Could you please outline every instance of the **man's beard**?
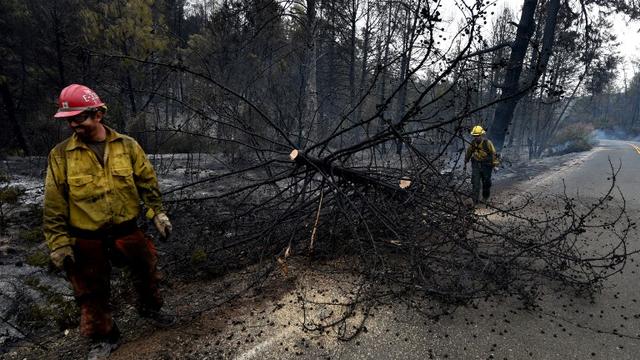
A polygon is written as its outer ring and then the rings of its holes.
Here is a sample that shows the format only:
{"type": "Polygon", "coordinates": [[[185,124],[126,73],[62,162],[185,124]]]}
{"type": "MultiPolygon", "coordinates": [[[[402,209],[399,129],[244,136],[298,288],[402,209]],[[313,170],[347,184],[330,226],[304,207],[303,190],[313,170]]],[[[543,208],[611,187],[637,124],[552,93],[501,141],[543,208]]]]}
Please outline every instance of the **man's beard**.
{"type": "Polygon", "coordinates": [[[74,129],[73,130],[73,131],[77,136],[83,140],[87,140],[89,137],[89,131],[85,128],[79,127],[74,129]]]}

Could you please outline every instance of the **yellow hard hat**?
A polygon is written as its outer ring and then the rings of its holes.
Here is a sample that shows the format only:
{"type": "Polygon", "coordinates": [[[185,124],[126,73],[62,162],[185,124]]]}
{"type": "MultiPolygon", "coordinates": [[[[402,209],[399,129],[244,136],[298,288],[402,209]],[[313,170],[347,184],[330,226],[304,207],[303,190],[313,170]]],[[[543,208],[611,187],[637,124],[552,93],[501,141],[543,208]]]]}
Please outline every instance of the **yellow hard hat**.
{"type": "Polygon", "coordinates": [[[472,128],[471,133],[472,136],[478,136],[483,135],[487,132],[479,125],[477,125],[472,128]]]}

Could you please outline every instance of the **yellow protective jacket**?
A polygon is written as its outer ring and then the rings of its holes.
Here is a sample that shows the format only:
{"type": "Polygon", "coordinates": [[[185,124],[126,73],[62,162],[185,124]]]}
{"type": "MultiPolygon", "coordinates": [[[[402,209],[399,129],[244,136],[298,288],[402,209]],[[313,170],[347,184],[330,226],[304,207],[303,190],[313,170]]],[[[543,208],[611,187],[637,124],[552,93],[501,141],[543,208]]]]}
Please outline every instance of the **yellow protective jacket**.
{"type": "Polygon", "coordinates": [[[137,218],[141,211],[141,200],[148,209],[146,216],[152,218],[156,213],[164,212],[157,180],[153,167],[140,146],[133,138],[120,134],[105,126],[107,133],[103,167],[99,162],[94,152],[74,134],[69,138],[55,146],[49,154],[45,187],[44,210],[44,233],[47,244],[52,251],[61,247],[74,244],[75,240],[69,233],[69,227],[92,231],[98,230],[106,226],[120,224],[137,218]]]}
{"type": "Polygon", "coordinates": [[[499,165],[499,161],[496,150],[492,142],[488,139],[484,139],[479,142],[472,141],[467,149],[465,156],[465,165],[470,159],[478,162],[491,164],[494,167],[499,165]]]}

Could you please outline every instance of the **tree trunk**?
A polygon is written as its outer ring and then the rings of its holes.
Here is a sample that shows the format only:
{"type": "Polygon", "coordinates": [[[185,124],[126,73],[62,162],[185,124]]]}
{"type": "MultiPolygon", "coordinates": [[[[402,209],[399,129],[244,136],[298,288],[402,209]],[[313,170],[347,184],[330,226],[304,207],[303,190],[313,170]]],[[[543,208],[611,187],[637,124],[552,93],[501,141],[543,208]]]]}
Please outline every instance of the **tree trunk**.
{"type": "MultiPolygon", "coordinates": [[[[537,0],[525,0],[517,33],[512,49],[509,66],[505,79],[505,86],[501,99],[506,100],[497,105],[494,122],[490,135],[497,149],[502,149],[505,137],[509,129],[515,107],[524,93],[519,86],[520,75],[529,40],[533,33],[535,25],[534,16],[537,0]]],[[[541,50],[536,63],[535,70],[528,84],[530,88],[536,84],[542,73],[546,71],[547,64],[552,53],[555,39],[555,32],[560,4],[560,0],[551,0],[547,3],[545,24],[541,50]]]]}
{"type": "MultiPolygon", "coordinates": [[[[336,110],[338,109],[337,101],[338,85],[339,82],[336,79],[336,71],[332,70],[337,68],[337,51],[335,41],[327,41],[326,58],[327,70],[324,79],[324,92],[323,101],[318,104],[319,108],[318,121],[323,126],[318,126],[318,138],[325,138],[329,133],[331,128],[334,128],[337,124],[335,121],[341,117],[336,110]]],[[[326,19],[330,24],[327,36],[333,40],[336,36],[335,30],[337,26],[336,23],[336,12],[333,2],[327,2],[327,15],[328,19],[326,19]]],[[[340,135],[340,142],[343,142],[343,135],[340,135]]]]}
{"type": "Polygon", "coordinates": [[[349,110],[352,111],[350,116],[352,123],[356,123],[356,113],[354,110],[356,103],[356,81],[355,77],[356,59],[356,51],[357,27],[356,20],[357,22],[358,5],[357,0],[351,0],[351,13],[349,18],[351,29],[350,27],[349,62],[349,103],[350,107],[349,110]]]}
{"type": "Polygon", "coordinates": [[[62,88],[67,85],[65,74],[63,46],[64,40],[64,34],[61,29],[60,19],[57,4],[55,1],[51,12],[51,16],[55,34],[55,43],[56,57],[58,73],[59,81],[58,86],[62,88]]]}
{"type": "Polygon", "coordinates": [[[633,100],[633,107],[631,119],[629,125],[629,130],[633,129],[633,128],[637,121],[640,116],[640,88],[636,86],[633,91],[634,95],[633,100]]]}
{"type": "MultiPolygon", "coordinates": [[[[391,43],[391,39],[393,35],[393,31],[391,22],[392,18],[391,4],[388,2],[386,10],[388,14],[383,14],[388,17],[383,20],[382,28],[387,30],[385,36],[379,41],[378,52],[378,71],[380,71],[380,84],[378,90],[378,106],[383,106],[381,117],[378,121],[378,126],[376,130],[377,132],[383,130],[385,125],[383,120],[387,118],[388,111],[386,101],[386,84],[388,77],[388,70],[387,65],[391,43]]],[[[383,143],[378,146],[383,154],[386,153],[386,145],[383,143]]]]}
{"type": "MultiPolygon", "coordinates": [[[[400,122],[404,114],[407,98],[407,86],[409,74],[411,71],[410,67],[412,55],[413,44],[417,22],[419,16],[417,12],[420,10],[421,4],[419,0],[414,13],[410,8],[406,8],[406,17],[403,32],[401,63],[400,74],[399,78],[400,84],[396,106],[396,113],[394,119],[396,123],[400,122]]],[[[401,139],[397,139],[396,150],[397,154],[400,155],[403,147],[403,143],[401,139]]]]}
{"type": "MultiPolygon", "coordinates": [[[[132,76],[130,71],[127,65],[125,65],[125,75],[124,73],[126,88],[127,95],[131,108],[130,119],[134,119],[137,114],[137,107],[134,89],[132,76]]],[[[126,133],[127,129],[126,130],[127,123],[124,116],[121,116],[119,120],[121,128],[119,130],[126,133]]],[[[123,53],[125,56],[129,56],[128,48],[125,42],[123,40],[122,47],[123,53]]]]}
{"type": "Polygon", "coordinates": [[[540,77],[546,70],[550,57],[552,53],[555,40],[555,32],[560,4],[560,0],[548,0],[546,11],[547,10],[541,50],[538,59],[536,62],[536,66],[533,77],[530,81],[531,85],[535,85],[540,77]]]}
{"type": "Polygon", "coordinates": [[[317,49],[315,31],[316,33],[316,4],[315,0],[307,0],[306,27],[306,37],[305,52],[303,64],[304,67],[303,72],[304,81],[303,86],[303,116],[300,120],[298,132],[298,142],[299,146],[304,147],[308,139],[312,137],[312,134],[316,133],[316,112],[318,108],[317,91],[317,49]],[[305,135],[305,128],[308,131],[305,135]]]}
{"type": "MultiPolygon", "coordinates": [[[[363,43],[360,81],[358,93],[358,100],[362,99],[365,95],[365,87],[367,83],[368,77],[368,61],[370,41],[370,13],[369,2],[367,2],[366,16],[365,25],[363,29],[363,37],[364,35],[363,43]]],[[[356,123],[360,123],[362,116],[362,105],[359,105],[355,112],[356,114],[355,119],[356,123]]],[[[368,136],[368,132],[367,129],[362,129],[366,136],[368,136]]]]}
{"type": "Polygon", "coordinates": [[[11,91],[7,82],[5,81],[0,81],[0,94],[2,98],[6,112],[8,124],[11,130],[13,136],[16,141],[18,146],[23,151],[24,155],[28,156],[31,154],[25,138],[24,133],[21,127],[15,111],[15,103],[11,91]]]}
{"type": "Polygon", "coordinates": [[[489,135],[498,151],[502,149],[506,135],[512,120],[515,108],[521,96],[520,91],[519,82],[524,60],[530,40],[533,34],[535,25],[534,16],[537,3],[538,0],[524,0],[521,17],[519,23],[515,39],[511,47],[511,53],[505,76],[502,94],[494,115],[494,119],[489,135]]]}

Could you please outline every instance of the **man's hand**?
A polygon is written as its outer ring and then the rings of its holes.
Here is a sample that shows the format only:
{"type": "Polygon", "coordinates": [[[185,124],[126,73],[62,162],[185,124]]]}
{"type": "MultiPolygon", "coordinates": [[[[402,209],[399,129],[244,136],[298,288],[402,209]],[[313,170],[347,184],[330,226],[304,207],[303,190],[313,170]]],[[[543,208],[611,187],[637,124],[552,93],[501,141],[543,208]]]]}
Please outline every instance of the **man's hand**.
{"type": "Polygon", "coordinates": [[[69,245],[58,248],[50,253],[50,258],[53,264],[60,270],[64,270],[65,267],[65,263],[69,262],[72,263],[75,261],[73,250],[71,246],[69,245]]]}
{"type": "Polygon", "coordinates": [[[158,213],[153,219],[154,224],[161,237],[166,240],[169,236],[172,230],[172,225],[169,220],[169,219],[165,213],[158,213]]]}

